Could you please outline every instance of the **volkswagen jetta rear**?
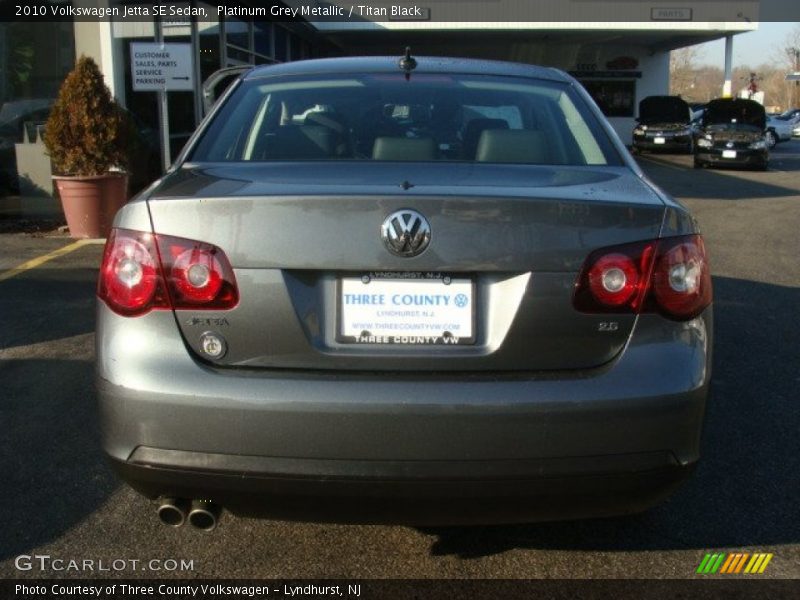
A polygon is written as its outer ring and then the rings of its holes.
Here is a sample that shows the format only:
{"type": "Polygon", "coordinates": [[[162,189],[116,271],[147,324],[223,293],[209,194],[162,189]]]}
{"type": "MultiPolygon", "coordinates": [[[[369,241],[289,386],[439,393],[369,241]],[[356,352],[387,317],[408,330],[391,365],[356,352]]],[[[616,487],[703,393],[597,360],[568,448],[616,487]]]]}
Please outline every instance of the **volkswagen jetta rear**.
{"type": "Polygon", "coordinates": [[[422,58],[399,65],[393,58],[310,61],[256,69],[234,85],[197,132],[169,174],[121,211],[107,244],[98,289],[97,379],[105,449],[123,479],[150,498],[170,498],[163,520],[182,524],[186,501],[195,500],[196,511],[220,505],[236,512],[305,519],[432,523],[520,521],[617,514],[641,510],[664,498],[696,464],[710,371],[712,282],[702,240],[687,211],[646,180],[582,87],[562,72],[522,65],[422,58]]]}

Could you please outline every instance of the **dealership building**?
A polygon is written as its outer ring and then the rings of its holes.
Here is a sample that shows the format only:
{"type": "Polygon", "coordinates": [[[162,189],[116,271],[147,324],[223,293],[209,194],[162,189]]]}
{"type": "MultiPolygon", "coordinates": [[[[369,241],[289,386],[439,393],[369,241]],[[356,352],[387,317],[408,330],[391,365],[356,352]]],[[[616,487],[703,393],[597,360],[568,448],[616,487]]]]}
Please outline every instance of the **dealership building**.
{"type": "Polygon", "coordinates": [[[330,56],[400,54],[407,45],[418,55],[458,56],[506,60],[556,67],[572,74],[586,87],[625,142],[630,139],[639,99],[669,93],[669,58],[671,50],[721,38],[725,39],[726,94],[731,92],[731,55],[736,34],[757,29],[760,1],[691,0],[684,2],[648,0],[563,0],[533,3],[520,0],[429,0],[418,3],[378,2],[352,7],[344,2],[259,2],[253,1],[164,3],[177,9],[163,16],[142,14],[141,9],[154,4],[113,0],[47,0],[60,7],[111,9],[107,18],[88,18],[67,10],[59,20],[7,20],[0,24],[0,124],[5,136],[0,144],[3,177],[0,194],[17,194],[13,175],[15,156],[10,147],[20,143],[25,126],[42,122],[63,78],[81,53],[96,59],[114,96],[133,114],[142,129],[169,142],[169,156],[174,157],[203,116],[202,82],[216,70],[228,66],[265,64],[330,56]],[[162,94],[137,84],[132,48],[161,43],[184,45],[181,84],[162,94]],[[408,11],[391,12],[391,6],[407,7],[408,11]]]}

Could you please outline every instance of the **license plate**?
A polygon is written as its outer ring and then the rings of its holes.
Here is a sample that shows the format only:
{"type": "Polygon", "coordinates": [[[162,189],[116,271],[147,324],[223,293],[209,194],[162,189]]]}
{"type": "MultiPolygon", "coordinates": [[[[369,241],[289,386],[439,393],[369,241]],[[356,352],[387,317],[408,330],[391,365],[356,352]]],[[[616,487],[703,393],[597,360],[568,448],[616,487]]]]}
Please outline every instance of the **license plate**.
{"type": "Polygon", "coordinates": [[[340,281],[338,296],[339,308],[338,340],[345,343],[421,345],[453,345],[474,343],[474,286],[472,280],[467,278],[375,278],[365,277],[344,277],[340,281]]]}
{"type": "Polygon", "coordinates": [[[734,159],[737,157],[737,152],[734,150],[723,150],[722,152],[722,156],[723,158],[734,159]]]}
{"type": "Polygon", "coordinates": [[[657,144],[665,144],[666,141],[664,137],[655,137],[654,139],[654,143],[657,144]]]}

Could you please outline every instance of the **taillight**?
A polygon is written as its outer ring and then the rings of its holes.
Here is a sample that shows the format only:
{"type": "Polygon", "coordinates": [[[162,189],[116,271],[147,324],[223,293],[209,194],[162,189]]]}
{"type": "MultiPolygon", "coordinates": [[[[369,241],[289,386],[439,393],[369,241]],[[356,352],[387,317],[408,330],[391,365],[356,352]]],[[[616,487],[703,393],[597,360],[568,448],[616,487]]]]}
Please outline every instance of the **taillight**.
{"type": "Polygon", "coordinates": [[[659,310],[667,316],[679,319],[689,319],[696,316],[712,302],[712,289],[711,276],[703,242],[701,236],[689,236],[684,238],[663,241],[655,265],[653,276],[653,291],[652,296],[659,310]]]}
{"type": "Polygon", "coordinates": [[[232,269],[223,251],[212,245],[195,241],[164,236],[156,236],[162,264],[171,300],[175,309],[203,309],[226,310],[234,307],[238,301],[238,291],[232,269]]]}
{"type": "Polygon", "coordinates": [[[98,296],[115,312],[128,316],[143,314],[153,309],[165,309],[224,310],[234,307],[238,301],[238,293],[232,269],[223,252],[212,245],[185,239],[114,228],[107,241],[98,283],[98,296]]]}
{"type": "Polygon", "coordinates": [[[593,252],[587,259],[577,282],[574,300],[576,308],[582,312],[597,313],[619,313],[638,312],[643,305],[647,291],[653,256],[657,247],[657,242],[642,242],[603,249],[593,252]]]}
{"type": "Polygon", "coordinates": [[[153,234],[117,229],[113,229],[110,234],[106,244],[98,282],[98,295],[113,310],[117,313],[130,316],[148,311],[153,308],[169,308],[162,280],[153,234]]]}
{"type": "Polygon", "coordinates": [[[576,283],[574,302],[576,309],[589,313],[636,313],[646,311],[657,311],[670,318],[681,320],[694,318],[711,303],[712,295],[710,270],[700,235],[685,236],[623,245],[597,250],[588,257],[576,283]]]}

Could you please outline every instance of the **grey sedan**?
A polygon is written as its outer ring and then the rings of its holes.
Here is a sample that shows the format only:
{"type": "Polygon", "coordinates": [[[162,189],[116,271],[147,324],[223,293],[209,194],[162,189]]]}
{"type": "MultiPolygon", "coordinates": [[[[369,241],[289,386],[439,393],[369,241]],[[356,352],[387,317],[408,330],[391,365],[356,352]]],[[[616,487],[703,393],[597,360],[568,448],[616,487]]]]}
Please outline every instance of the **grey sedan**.
{"type": "Polygon", "coordinates": [[[105,250],[98,286],[97,385],[105,451],[123,480],[157,503],[162,522],[213,529],[221,510],[279,518],[424,524],[514,522],[639,512],[665,498],[696,465],[710,373],[712,335],[710,270],[702,239],[688,211],[646,179],[589,96],[574,79],[557,70],[520,64],[408,57],[317,60],[254,68],[231,85],[166,175],[120,211],[105,250]]]}

